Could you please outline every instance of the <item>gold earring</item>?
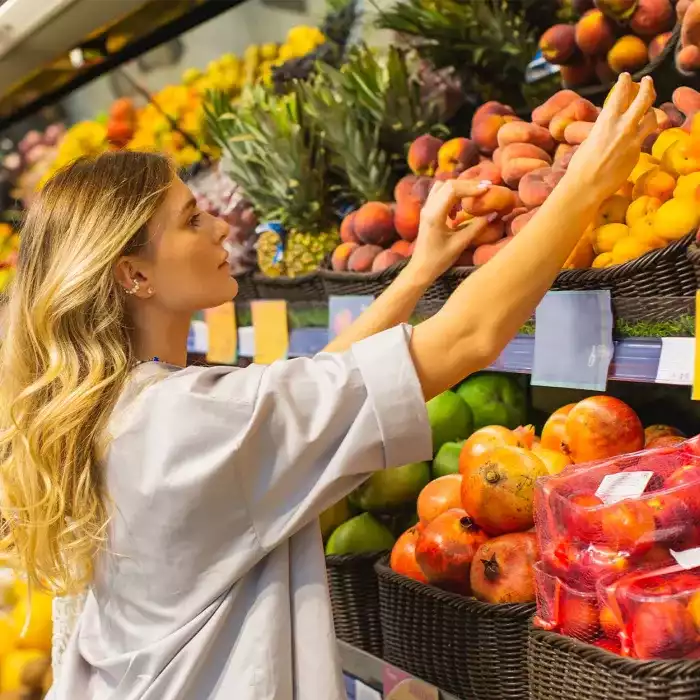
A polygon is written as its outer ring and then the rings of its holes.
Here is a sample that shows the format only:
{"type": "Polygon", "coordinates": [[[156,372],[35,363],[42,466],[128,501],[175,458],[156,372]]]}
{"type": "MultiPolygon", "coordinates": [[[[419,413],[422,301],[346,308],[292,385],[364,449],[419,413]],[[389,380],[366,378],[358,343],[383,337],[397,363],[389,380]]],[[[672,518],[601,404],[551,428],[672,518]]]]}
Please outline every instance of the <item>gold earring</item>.
{"type": "Polygon", "coordinates": [[[154,290],[153,287],[149,287],[147,291],[149,296],[154,294],[154,290]]]}
{"type": "Polygon", "coordinates": [[[140,284],[137,280],[133,280],[133,285],[131,289],[130,290],[126,290],[126,294],[129,295],[133,295],[137,293],[140,289],[140,284]]]}

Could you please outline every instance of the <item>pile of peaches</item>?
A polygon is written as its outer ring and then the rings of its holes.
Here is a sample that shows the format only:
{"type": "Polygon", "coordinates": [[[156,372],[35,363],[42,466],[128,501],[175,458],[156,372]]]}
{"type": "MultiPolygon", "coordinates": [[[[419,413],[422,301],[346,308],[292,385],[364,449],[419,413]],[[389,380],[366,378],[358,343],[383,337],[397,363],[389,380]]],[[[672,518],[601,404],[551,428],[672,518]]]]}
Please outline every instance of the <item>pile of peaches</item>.
{"type": "Polygon", "coordinates": [[[540,482],[535,497],[537,536],[543,559],[535,566],[538,609],[536,624],[623,655],[644,660],[694,658],[700,655],[700,523],[700,442],[666,438],[658,448],[593,464],[540,482]]]}
{"type": "MultiPolygon", "coordinates": [[[[587,139],[601,110],[571,90],[561,90],[533,111],[530,122],[520,119],[511,107],[492,100],[477,109],[472,120],[470,138],[454,138],[444,142],[430,134],[419,137],[409,147],[408,164],[413,173],[400,180],[394,191],[395,203],[370,202],[345,218],[341,226],[341,244],[333,254],[332,265],[336,271],[379,272],[411,255],[419,227],[420,211],[435,180],[468,179],[491,182],[493,186],[483,195],[462,200],[447,223],[456,228],[467,224],[472,217],[496,214],[497,218],[478,236],[455,264],[459,266],[483,265],[518,235],[564,176],[578,147],[587,139]]],[[[675,90],[672,101],[655,109],[658,128],[645,144],[643,152],[627,183],[601,206],[595,218],[563,268],[605,268],[624,263],[680,239],[698,228],[700,219],[700,92],[686,86],[675,90]]]]}
{"type": "MultiPolygon", "coordinates": [[[[560,72],[563,83],[568,87],[578,87],[596,83],[609,84],[622,72],[636,73],[661,54],[670,39],[678,15],[679,21],[693,0],[680,0],[675,8],[671,0],[575,0],[574,7],[581,16],[576,24],[557,24],[551,27],[542,35],[539,44],[543,56],[549,63],[560,66],[560,72]]],[[[688,71],[693,69],[694,57],[685,52],[679,55],[679,61],[688,71]]]]}
{"type": "Polygon", "coordinates": [[[666,426],[653,426],[645,431],[636,413],[624,402],[609,396],[596,396],[564,407],[553,414],[544,427],[541,438],[537,438],[531,426],[512,430],[496,425],[478,429],[463,443],[459,458],[459,472],[437,478],[424,487],[417,500],[418,524],[408,529],[397,541],[391,553],[390,566],[396,572],[418,581],[493,604],[534,603],[538,584],[537,569],[552,549],[552,538],[534,532],[536,483],[543,477],[564,478],[575,471],[564,471],[571,465],[661,446],[672,449],[684,439],[676,429],[666,426]]]}

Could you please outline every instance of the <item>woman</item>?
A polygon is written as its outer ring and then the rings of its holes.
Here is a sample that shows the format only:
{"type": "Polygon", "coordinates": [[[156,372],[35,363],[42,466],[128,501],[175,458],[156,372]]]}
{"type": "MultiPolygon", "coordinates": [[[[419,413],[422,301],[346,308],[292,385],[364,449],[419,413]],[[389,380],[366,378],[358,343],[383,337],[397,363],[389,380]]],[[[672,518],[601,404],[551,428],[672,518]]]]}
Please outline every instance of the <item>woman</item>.
{"type": "Polygon", "coordinates": [[[90,586],[86,603],[50,695],[53,700],[281,700],[339,700],[344,694],[335,646],[317,515],[377,470],[431,457],[431,440],[424,402],[495,359],[538,303],[604,199],[621,187],[639,157],[641,141],[655,129],[652,81],[645,81],[634,101],[631,80],[625,74],[564,179],[523,232],[489,264],[468,278],[435,316],[411,331],[404,325],[419,297],[487,223],[481,220],[454,234],[445,225],[446,217],[461,196],[481,196],[487,187],[457,181],[433,190],[424,209],[415,255],[398,279],[348,331],[319,356],[244,369],[183,367],[191,314],[234,298],[237,283],[229,277],[223,243],[228,226],[197,209],[192,195],[163,158],[121,152],[75,163],[48,183],[26,218],[0,373],[2,513],[8,526],[7,540],[33,584],[67,594],[90,586]]]}

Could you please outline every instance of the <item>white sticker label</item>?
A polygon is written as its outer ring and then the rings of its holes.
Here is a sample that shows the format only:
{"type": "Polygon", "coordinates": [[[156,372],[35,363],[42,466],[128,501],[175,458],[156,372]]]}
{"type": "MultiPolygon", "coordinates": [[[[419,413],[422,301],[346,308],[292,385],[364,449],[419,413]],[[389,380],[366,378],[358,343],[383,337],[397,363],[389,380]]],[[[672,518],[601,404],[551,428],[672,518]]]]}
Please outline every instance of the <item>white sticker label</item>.
{"type": "Polygon", "coordinates": [[[697,568],[695,567],[700,567],[700,547],[693,548],[678,552],[670,550],[671,554],[676,561],[678,565],[687,570],[697,568]]]}
{"type": "Polygon", "coordinates": [[[254,357],[255,353],[254,330],[252,326],[246,326],[238,328],[238,351],[240,356],[247,357],[254,357]]]}
{"type": "Polygon", "coordinates": [[[655,383],[692,386],[694,377],[695,345],[695,338],[661,338],[662,344],[655,383]]]}
{"type": "Polygon", "coordinates": [[[634,499],[639,498],[646,488],[654,473],[651,471],[637,471],[635,472],[623,472],[607,475],[603,478],[595,494],[606,505],[610,505],[626,499],[634,499]]]}
{"type": "Polygon", "coordinates": [[[356,679],[355,682],[355,700],[382,700],[382,694],[364,683],[356,679]]]}

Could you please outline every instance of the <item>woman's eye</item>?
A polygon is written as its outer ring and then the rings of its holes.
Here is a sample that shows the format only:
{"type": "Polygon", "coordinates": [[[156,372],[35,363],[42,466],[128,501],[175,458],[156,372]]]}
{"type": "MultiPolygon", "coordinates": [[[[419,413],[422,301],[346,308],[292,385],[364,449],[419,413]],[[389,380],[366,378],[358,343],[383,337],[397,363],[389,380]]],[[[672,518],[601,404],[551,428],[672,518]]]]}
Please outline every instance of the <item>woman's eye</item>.
{"type": "Polygon", "coordinates": [[[189,222],[189,225],[194,228],[198,227],[200,222],[200,217],[201,217],[200,213],[195,213],[191,218],[189,222]]]}

